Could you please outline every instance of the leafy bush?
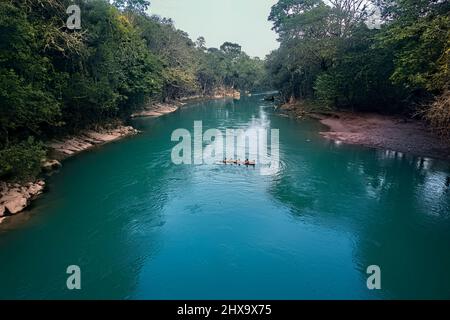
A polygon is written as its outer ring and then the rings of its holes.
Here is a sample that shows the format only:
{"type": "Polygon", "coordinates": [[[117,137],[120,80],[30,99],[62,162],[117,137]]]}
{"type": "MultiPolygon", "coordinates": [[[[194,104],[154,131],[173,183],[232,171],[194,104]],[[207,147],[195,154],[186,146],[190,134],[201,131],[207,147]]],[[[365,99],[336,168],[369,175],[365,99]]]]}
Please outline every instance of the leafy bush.
{"type": "Polygon", "coordinates": [[[0,180],[12,180],[21,181],[32,180],[40,173],[42,160],[45,156],[46,152],[43,143],[35,141],[34,137],[29,137],[27,140],[9,147],[0,151],[0,180]]]}

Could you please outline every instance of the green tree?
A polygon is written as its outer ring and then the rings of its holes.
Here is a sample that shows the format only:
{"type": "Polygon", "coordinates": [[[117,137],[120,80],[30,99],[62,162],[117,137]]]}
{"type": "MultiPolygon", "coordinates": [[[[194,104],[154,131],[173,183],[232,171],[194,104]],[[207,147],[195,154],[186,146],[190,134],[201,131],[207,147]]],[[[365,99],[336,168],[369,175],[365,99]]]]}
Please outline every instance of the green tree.
{"type": "Polygon", "coordinates": [[[44,146],[41,142],[36,142],[33,137],[29,137],[28,139],[16,144],[10,146],[4,149],[0,150],[0,179],[10,179],[16,181],[26,181],[32,179],[40,173],[42,160],[45,156],[46,152],[44,146]]]}
{"type": "Polygon", "coordinates": [[[441,92],[449,84],[450,44],[450,18],[448,14],[450,7],[449,2],[431,1],[395,1],[384,6],[384,14],[396,19],[387,25],[379,37],[379,46],[392,48],[394,53],[395,69],[391,77],[395,83],[404,85],[412,92],[441,92]]]}
{"type": "Polygon", "coordinates": [[[449,63],[449,3],[444,1],[406,0],[376,0],[372,1],[358,0],[281,0],[272,8],[269,20],[273,22],[275,31],[279,34],[280,48],[269,56],[267,67],[272,76],[273,83],[281,92],[284,100],[317,98],[329,106],[359,109],[374,109],[384,111],[411,111],[413,105],[422,99],[442,91],[449,83],[448,69],[449,63]],[[366,23],[377,11],[381,12],[382,26],[381,30],[369,30],[366,23]]]}
{"type": "Polygon", "coordinates": [[[135,11],[140,13],[144,13],[148,9],[150,5],[150,1],[146,0],[114,0],[113,3],[116,7],[122,10],[129,11],[135,11]]]}

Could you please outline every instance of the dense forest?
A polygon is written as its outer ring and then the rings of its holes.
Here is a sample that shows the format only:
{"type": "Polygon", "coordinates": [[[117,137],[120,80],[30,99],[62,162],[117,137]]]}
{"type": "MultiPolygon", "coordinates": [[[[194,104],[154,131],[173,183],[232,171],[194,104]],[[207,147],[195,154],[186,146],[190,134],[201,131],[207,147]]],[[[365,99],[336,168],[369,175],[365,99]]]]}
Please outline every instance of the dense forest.
{"type": "Polygon", "coordinates": [[[356,111],[372,111],[424,116],[442,134],[450,134],[450,105],[449,82],[450,46],[450,2],[441,0],[280,0],[271,10],[269,20],[273,22],[275,30],[279,36],[280,48],[269,55],[267,65],[274,87],[280,91],[284,102],[317,101],[319,105],[356,111]]]}
{"type": "Polygon", "coordinates": [[[238,44],[226,42],[219,48],[205,48],[205,39],[201,37],[194,42],[189,38],[188,34],[175,28],[172,20],[146,14],[150,2],[145,0],[103,0],[77,1],[81,14],[81,28],[73,30],[67,26],[68,15],[67,8],[75,2],[68,0],[0,0],[0,180],[24,180],[33,178],[40,170],[40,163],[47,153],[43,142],[53,137],[117,119],[125,119],[134,111],[154,101],[166,101],[194,95],[212,95],[217,90],[231,89],[243,91],[257,90],[264,87],[264,61],[249,57],[238,44]]]}

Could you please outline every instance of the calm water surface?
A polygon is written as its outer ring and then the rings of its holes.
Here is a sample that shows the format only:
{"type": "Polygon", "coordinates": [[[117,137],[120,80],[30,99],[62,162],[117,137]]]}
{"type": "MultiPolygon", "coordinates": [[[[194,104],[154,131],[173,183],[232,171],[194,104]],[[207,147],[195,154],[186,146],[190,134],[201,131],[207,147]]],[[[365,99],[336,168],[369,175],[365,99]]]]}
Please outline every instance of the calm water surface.
{"type": "Polygon", "coordinates": [[[313,120],[293,120],[275,115],[272,106],[261,101],[261,95],[236,101],[226,100],[199,103],[158,119],[141,119],[133,123],[143,134],[77,156],[65,162],[63,170],[49,178],[49,192],[37,201],[29,212],[18,216],[0,229],[0,298],[33,298],[196,299],[316,299],[450,298],[450,191],[446,192],[444,184],[450,168],[448,163],[412,157],[393,152],[336,144],[320,137],[321,125],[313,120]],[[192,129],[194,120],[203,120],[203,128],[280,128],[280,168],[269,175],[261,175],[259,169],[220,165],[176,166],[170,162],[172,131],[178,128],[192,129]],[[81,266],[82,290],[74,292],[66,289],[66,267],[73,264],[81,266]],[[369,291],[366,286],[366,268],[373,264],[381,266],[383,290],[369,291]]]}

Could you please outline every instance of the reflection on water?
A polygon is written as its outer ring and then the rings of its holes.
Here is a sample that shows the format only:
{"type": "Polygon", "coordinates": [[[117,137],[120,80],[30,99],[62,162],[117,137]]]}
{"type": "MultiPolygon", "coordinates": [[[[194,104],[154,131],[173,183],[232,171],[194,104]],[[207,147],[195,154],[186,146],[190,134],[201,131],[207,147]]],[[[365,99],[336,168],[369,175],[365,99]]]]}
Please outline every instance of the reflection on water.
{"type": "Polygon", "coordinates": [[[260,101],[261,97],[227,100],[204,102],[159,119],[137,119],[135,124],[143,134],[67,160],[60,173],[49,179],[50,192],[36,202],[26,221],[0,233],[0,261],[5,272],[0,272],[0,298],[165,298],[174,299],[223,298],[246,299],[347,298],[368,299],[391,298],[450,298],[450,194],[445,185],[449,170],[448,164],[430,159],[422,159],[395,152],[369,149],[333,143],[320,137],[322,126],[314,121],[301,121],[274,116],[271,105],[260,101]],[[176,144],[169,139],[176,128],[191,128],[197,120],[202,120],[204,129],[280,129],[280,166],[264,177],[258,168],[214,164],[174,166],[170,161],[171,149],[176,144]],[[66,268],[73,263],[81,266],[83,290],[73,293],[65,289],[66,268]],[[381,266],[382,291],[369,291],[366,286],[366,267],[373,264],[381,266]]]}
{"type": "Polygon", "coordinates": [[[362,150],[358,147],[328,144],[329,151],[319,156],[311,150],[295,157],[286,157],[285,170],[281,179],[274,181],[270,191],[277,200],[284,204],[289,204],[293,215],[310,224],[318,225],[352,234],[354,238],[354,259],[357,267],[363,275],[368,265],[375,264],[381,266],[383,277],[383,289],[381,297],[392,298],[450,298],[450,275],[444,271],[450,269],[450,215],[450,199],[445,182],[448,175],[448,166],[443,162],[425,158],[416,158],[398,152],[383,150],[362,150]]]}

